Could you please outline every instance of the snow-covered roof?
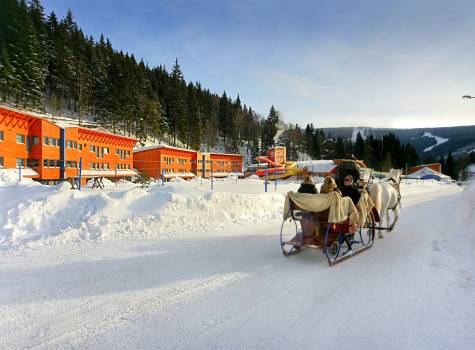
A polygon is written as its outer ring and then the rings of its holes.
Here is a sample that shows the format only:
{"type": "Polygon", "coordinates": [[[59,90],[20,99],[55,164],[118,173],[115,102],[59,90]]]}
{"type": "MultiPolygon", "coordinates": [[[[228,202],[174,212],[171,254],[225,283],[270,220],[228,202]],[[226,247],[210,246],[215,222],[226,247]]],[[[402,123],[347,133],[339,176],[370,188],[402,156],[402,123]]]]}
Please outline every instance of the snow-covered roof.
{"type": "Polygon", "coordinates": [[[315,173],[327,173],[332,171],[337,165],[333,160],[312,160],[308,161],[300,161],[296,162],[298,168],[302,169],[306,167],[309,170],[315,173]]]}
{"type": "MultiPolygon", "coordinates": [[[[243,155],[239,154],[224,153],[214,152],[209,152],[210,155],[215,155],[232,156],[239,156],[243,157],[243,155]]],[[[205,153],[205,154],[208,152],[202,152],[200,153],[205,153]]]]}
{"type": "Polygon", "coordinates": [[[151,145],[153,146],[148,146],[137,149],[134,150],[134,153],[136,153],[151,150],[156,149],[160,149],[164,148],[177,150],[180,151],[184,151],[194,153],[196,153],[196,151],[194,150],[187,149],[176,147],[165,145],[151,145]]]}
{"type": "Polygon", "coordinates": [[[423,167],[423,168],[415,172],[410,174],[410,176],[414,177],[418,177],[421,178],[425,176],[431,175],[435,175],[440,177],[441,178],[447,179],[450,177],[448,176],[443,174],[433,170],[433,169],[427,167],[423,167]]]}

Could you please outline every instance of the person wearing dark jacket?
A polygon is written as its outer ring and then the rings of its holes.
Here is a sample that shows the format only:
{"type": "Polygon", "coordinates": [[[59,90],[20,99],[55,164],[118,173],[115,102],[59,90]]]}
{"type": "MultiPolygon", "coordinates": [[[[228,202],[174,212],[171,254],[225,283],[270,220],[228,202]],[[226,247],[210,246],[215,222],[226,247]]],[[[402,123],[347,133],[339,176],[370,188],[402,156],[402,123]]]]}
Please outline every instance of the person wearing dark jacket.
{"type": "Polygon", "coordinates": [[[306,176],[301,184],[299,189],[298,190],[299,193],[305,193],[314,194],[318,193],[318,192],[311,176],[306,176]]]}
{"type": "MultiPolygon", "coordinates": [[[[343,197],[350,197],[355,206],[356,206],[359,200],[361,195],[359,191],[356,187],[353,186],[354,182],[354,179],[352,175],[346,175],[344,178],[344,185],[340,188],[342,196],[343,197]]],[[[348,249],[348,251],[343,255],[347,255],[347,254],[351,255],[353,254],[353,250],[351,246],[351,243],[349,235],[345,235],[344,239],[347,245],[348,249]]]]}
{"type": "Polygon", "coordinates": [[[347,196],[351,198],[355,206],[356,206],[359,200],[361,195],[358,189],[352,185],[354,181],[352,175],[346,175],[344,179],[344,184],[340,189],[341,193],[343,197],[347,196]]]}

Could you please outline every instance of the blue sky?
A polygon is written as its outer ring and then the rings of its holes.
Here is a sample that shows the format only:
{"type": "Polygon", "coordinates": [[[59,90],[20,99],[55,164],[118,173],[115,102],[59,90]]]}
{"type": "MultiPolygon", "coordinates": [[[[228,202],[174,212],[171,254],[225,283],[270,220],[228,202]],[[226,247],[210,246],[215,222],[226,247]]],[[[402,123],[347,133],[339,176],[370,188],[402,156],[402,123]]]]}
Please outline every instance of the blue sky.
{"type": "Polygon", "coordinates": [[[460,99],[463,94],[475,94],[475,1],[469,0],[399,0],[345,0],[306,1],[196,0],[114,0],[42,0],[46,12],[54,11],[62,18],[69,7],[80,27],[96,38],[102,33],[111,40],[114,48],[130,52],[152,66],[163,64],[169,69],[177,56],[187,81],[197,81],[220,95],[224,89],[233,98],[239,93],[242,101],[266,116],[271,105],[275,105],[285,122],[304,124],[311,122],[318,126],[426,127],[475,124],[475,100],[460,99]]]}

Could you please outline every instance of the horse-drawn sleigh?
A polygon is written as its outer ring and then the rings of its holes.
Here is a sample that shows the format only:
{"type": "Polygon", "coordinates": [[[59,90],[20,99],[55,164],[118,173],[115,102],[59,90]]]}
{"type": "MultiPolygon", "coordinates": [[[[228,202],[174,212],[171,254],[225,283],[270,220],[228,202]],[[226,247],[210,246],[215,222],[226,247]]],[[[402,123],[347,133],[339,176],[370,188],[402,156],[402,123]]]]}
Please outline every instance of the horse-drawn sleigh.
{"type": "Polygon", "coordinates": [[[300,252],[303,247],[308,247],[322,249],[331,266],[371,247],[374,243],[375,224],[372,212],[368,212],[364,220],[360,221],[356,208],[348,197],[340,198],[341,202],[348,202],[339,204],[335,194],[317,194],[313,195],[303,194],[289,195],[288,199],[289,207],[288,216],[284,221],[281,228],[281,243],[282,253],[287,256],[300,252]],[[329,202],[329,208],[321,210],[315,208],[304,199],[303,201],[306,205],[300,206],[298,201],[307,196],[313,196],[316,202],[329,202]],[[341,211],[341,208],[332,209],[331,207],[354,207],[350,210],[343,209],[344,216],[335,215],[334,211],[341,211]]]}
{"type": "Polygon", "coordinates": [[[340,191],[333,191],[329,193],[311,194],[288,192],[284,208],[284,219],[280,232],[280,243],[283,255],[288,256],[298,253],[305,247],[321,249],[328,260],[330,267],[366,250],[373,246],[376,230],[392,230],[398,218],[401,197],[399,187],[401,176],[400,170],[391,169],[388,181],[379,183],[372,186],[371,172],[362,172],[358,164],[353,160],[346,160],[337,167],[336,180],[340,188],[344,185],[344,180],[348,175],[355,180],[354,190],[359,194],[358,199],[347,197],[342,197],[340,191]],[[394,210],[395,216],[393,224],[389,226],[389,210],[394,210]],[[382,228],[380,218],[387,215],[388,227],[382,228]],[[369,186],[373,187],[370,194],[367,190],[369,186]],[[379,222],[379,227],[375,226],[379,222]]]}
{"type": "MultiPolygon", "coordinates": [[[[342,197],[340,191],[333,191],[329,193],[311,194],[288,192],[284,208],[284,220],[281,227],[280,242],[283,255],[288,256],[298,253],[305,247],[321,249],[326,257],[330,266],[347,259],[372,247],[374,243],[375,233],[377,229],[376,223],[380,221],[381,199],[381,187],[377,192],[378,196],[371,196],[367,189],[371,181],[370,174],[366,173],[366,177],[361,177],[360,168],[355,161],[347,160],[338,166],[336,176],[336,183],[342,188],[344,179],[349,175],[356,181],[354,186],[358,188],[359,198],[342,197]],[[373,199],[377,201],[378,207],[374,206],[373,199]]],[[[398,195],[397,206],[400,201],[400,195],[398,195]]]]}

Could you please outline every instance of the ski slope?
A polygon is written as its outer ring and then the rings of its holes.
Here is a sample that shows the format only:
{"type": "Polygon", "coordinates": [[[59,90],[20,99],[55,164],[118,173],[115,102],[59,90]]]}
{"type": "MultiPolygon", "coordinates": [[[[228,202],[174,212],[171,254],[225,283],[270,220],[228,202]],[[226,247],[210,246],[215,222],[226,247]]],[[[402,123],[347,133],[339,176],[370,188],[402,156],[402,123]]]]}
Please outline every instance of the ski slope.
{"type": "Polygon", "coordinates": [[[421,136],[424,137],[434,138],[436,142],[437,143],[424,149],[423,152],[427,152],[432,150],[434,148],[450,140],[448,139],[450,138],[443,138],[432,134],[427,132],[423,132],[425,133],[421,136]]]}
{"type": "MultiPolygon", "coordinates": [[[[264,194],[260,180],[244,180],[237,183],[227,182],[216,183],[214,196],[206,197],[208,192],[198,184],[180,183],[168,184],[161,191],[175,196],[191,222],[176,221],[176,227],[157,214],[154,210],[171,211],[169,199],[158,202],[157,188],[137,192],[130,184],[100,192],[90,189],[79,195],[56,189],[46,196],[69,207],[79,200],[87,210],[82,211],[88,226],[101,219],[108,230],[127,224],[131,237],[124,236],[124,232],[99,231],[97,235],[80,236],[73,235],[63,222],[69,219],[72,227],[77,225],[75,216],[57,218],[57,226],[50,225],[51,235],[41,231],[40,237],[30,237],[24,229],[11,230],[12,221],[33,206],[23,194],[30,185],[38,202],[44,201],[44,188],[31,185],[9,183],[3,187],[3,195],[14,188],[23,201],[6,200],[1,210],[10,228],[0,251],[0,348],[69,349],[230,349],[466,349],[475,347],[475,239],[475,184],[463,190],[458,186],[427,181],[402,185],[402,214],[395,231],[376,241],[372,249],[330,269],[321,251],[307,250],[296,256],[283,258],[279,245],[280,212],[257,215],[258,209],[280,211],[284,192],[298,189],[298,183],[288,182],[264,194]],[[214,211],[214,224],[204,229],[196,217],[208,211],[214,211]],[[150,231],[169,223],[169,232],[147,232],[139,223],[150,225],[150,231]],[[117,208],[113,214],[101,210],[101,205],[117,208]],[[114,206],[114,198],[124,203],[123,208],[114,206]],[[129,213],[130,205],[136,209],[135,217],[129,213]],[[257,209],[251,205],[250,197],[258,203],[257,209]],[[247,209],[247,213],[225,213],[247,209]],[[20,235],[21,239],[16,240],[12,232],[20,235]],[[212,208],[207,200],[218,204],[212,208]]],[[[45,209],[42,220],[48,215],[45,209]]]]}

